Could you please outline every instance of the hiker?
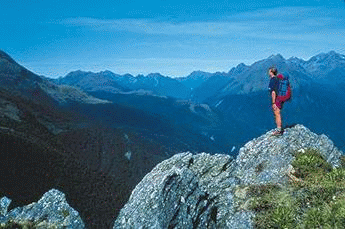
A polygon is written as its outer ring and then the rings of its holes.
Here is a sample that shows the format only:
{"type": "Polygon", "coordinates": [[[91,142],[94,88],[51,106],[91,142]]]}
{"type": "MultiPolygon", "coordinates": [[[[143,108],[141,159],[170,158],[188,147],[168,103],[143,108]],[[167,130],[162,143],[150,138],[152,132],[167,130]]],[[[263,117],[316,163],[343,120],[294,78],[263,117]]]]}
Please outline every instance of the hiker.
{"type": "Polygon", "coordinates": [[[276,68],[272,67],[273,68],[270,68],[268,73],[270,77],[269,88],[270,95],[272,100],[272,107],[274,115],[277,128],[276,129],[271,135],[278,136],[282,135],[284,131],[282,125],[282,121],[281,112],[283,104],[286,101],[291,98],[291,90],[289,81],[287,75],[285,80],[283,80],[284,76],[281,74],[278,75],[278,72],[276,68]],[[284,83],[281,82],[284,81],[284,83]]]}

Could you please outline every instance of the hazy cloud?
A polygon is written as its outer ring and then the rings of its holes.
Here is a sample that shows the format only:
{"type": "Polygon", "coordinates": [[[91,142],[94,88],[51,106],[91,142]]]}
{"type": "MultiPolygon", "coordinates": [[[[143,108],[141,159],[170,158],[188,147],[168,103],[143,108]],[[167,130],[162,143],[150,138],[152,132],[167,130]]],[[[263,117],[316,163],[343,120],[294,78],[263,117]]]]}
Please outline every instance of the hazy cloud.
{"type": "Polygon", "coordinates": [[[247,36],[267,38],[268,37],[279,39],[300,39],[304,37],[308,39],[308,34],[312,33],[323,34],[328,33],[329,30],[338,30],[338,34],[344,34],[344,29],[343,22],[345,18],[344,14],[345,10],[341,9],[311,8],[300,7],[288,8],[277,8],[241,13],[229,16],[220,20],[195,21],[191,22],[186,21],[180,22],[161,21],[150,19],[125,19],[109,20],[90,18],[70,18],[64,20],[59,23],[66,25],[87,27],[91,29],[102,31],[125,31],[139,33],[170,35],[221,36],[247,36]],[[272,33],[275,36],[271,37],[272,33]]]}
{"type": "Polygon", "coordinates": [[[97,30],[104,30],[125,31],[142,33],[155,34],[161,34],[174,35],[178,34],[199,35],[208,35],[227,34],[233,31],[243,31],[247,29],[245,25],[239,24],[237,23],[221,22],[222,21],[214,22],[158,22],[153,20],[139,19],[128,19],[110,20],[106,20],[90,18],[71,18],[61,21],[61,25],[62,24],[73,26],[83,26],[91,28],[97,30]]]}

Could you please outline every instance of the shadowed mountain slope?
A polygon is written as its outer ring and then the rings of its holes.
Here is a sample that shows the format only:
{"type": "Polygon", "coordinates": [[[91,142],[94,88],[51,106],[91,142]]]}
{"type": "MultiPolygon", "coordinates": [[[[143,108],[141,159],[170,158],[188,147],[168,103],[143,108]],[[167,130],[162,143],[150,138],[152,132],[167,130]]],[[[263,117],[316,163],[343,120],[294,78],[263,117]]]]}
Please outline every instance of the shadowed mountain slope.
{"type": "MultiPolygon", "coordinates": [[[[27,70],[18,64],[6,54],[1,51],[0,62],[0,118],[1,172],[5,177],[1,178],[0,194],[9,197],[13,200],[9,210],[17,206],[34,202],[50,189],[57,188],[65,193],[68,203],[79,212],[82,219],[88,228],[109,228],[121,208],[129,196],[131,190],[154,165],[175,154],[187,150],[194,152],[207,151],[211,152],[218,151],[218,146],[208,137],[188,126],[179,126],[160,114],[141,109],[96,98],[78,89],[64,85],[58,85],[27,70]]],[[[192,112],[188,104],[185,110],[190,113],[199,112],[203,113],[207,108],[193,107],[192,112]]]]}

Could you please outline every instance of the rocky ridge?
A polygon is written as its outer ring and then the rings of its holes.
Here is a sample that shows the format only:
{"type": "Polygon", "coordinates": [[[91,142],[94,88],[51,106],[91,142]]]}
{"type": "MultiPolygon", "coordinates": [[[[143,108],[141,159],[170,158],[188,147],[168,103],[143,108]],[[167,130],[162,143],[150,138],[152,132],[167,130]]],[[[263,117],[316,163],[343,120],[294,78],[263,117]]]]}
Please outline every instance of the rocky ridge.
{"type": "Polygon", "coordinates": [[[295,152],[311,148],[318,150],[326,160],[336,167],[340,165],[340,158],[342,154],[328,137],[324,135],[318,135],[301,125],[297,125],[286,130],[282,137],[271,137],[271,131],[249,142],[240,149],[238,157],[235,159],[227,155],[218,154],[212,155],[204,153],[195,155],[188,153],[178,154],[159,164],[136,186],[128,202],[121,211],[115,223],[113,228],[253,228],[252,220],[255,215],[248,207],[251,197],[248,193],[248,186],[259,184],[271,184],[282,185],[286,184],[293,169],[291,162],[293,161],[295,152]]]}

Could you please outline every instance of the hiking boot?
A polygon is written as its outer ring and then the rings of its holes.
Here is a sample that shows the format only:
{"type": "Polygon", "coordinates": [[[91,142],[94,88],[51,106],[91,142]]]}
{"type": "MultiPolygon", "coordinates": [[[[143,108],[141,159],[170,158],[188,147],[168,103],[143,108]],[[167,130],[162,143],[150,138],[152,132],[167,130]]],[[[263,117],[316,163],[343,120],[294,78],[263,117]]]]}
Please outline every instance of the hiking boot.
{"type": "Polygon", "coordinates": [[[282,129],[277,128],[272,134],[272,136],[281,136],[284,132],[284,130],[282,129]]]}

